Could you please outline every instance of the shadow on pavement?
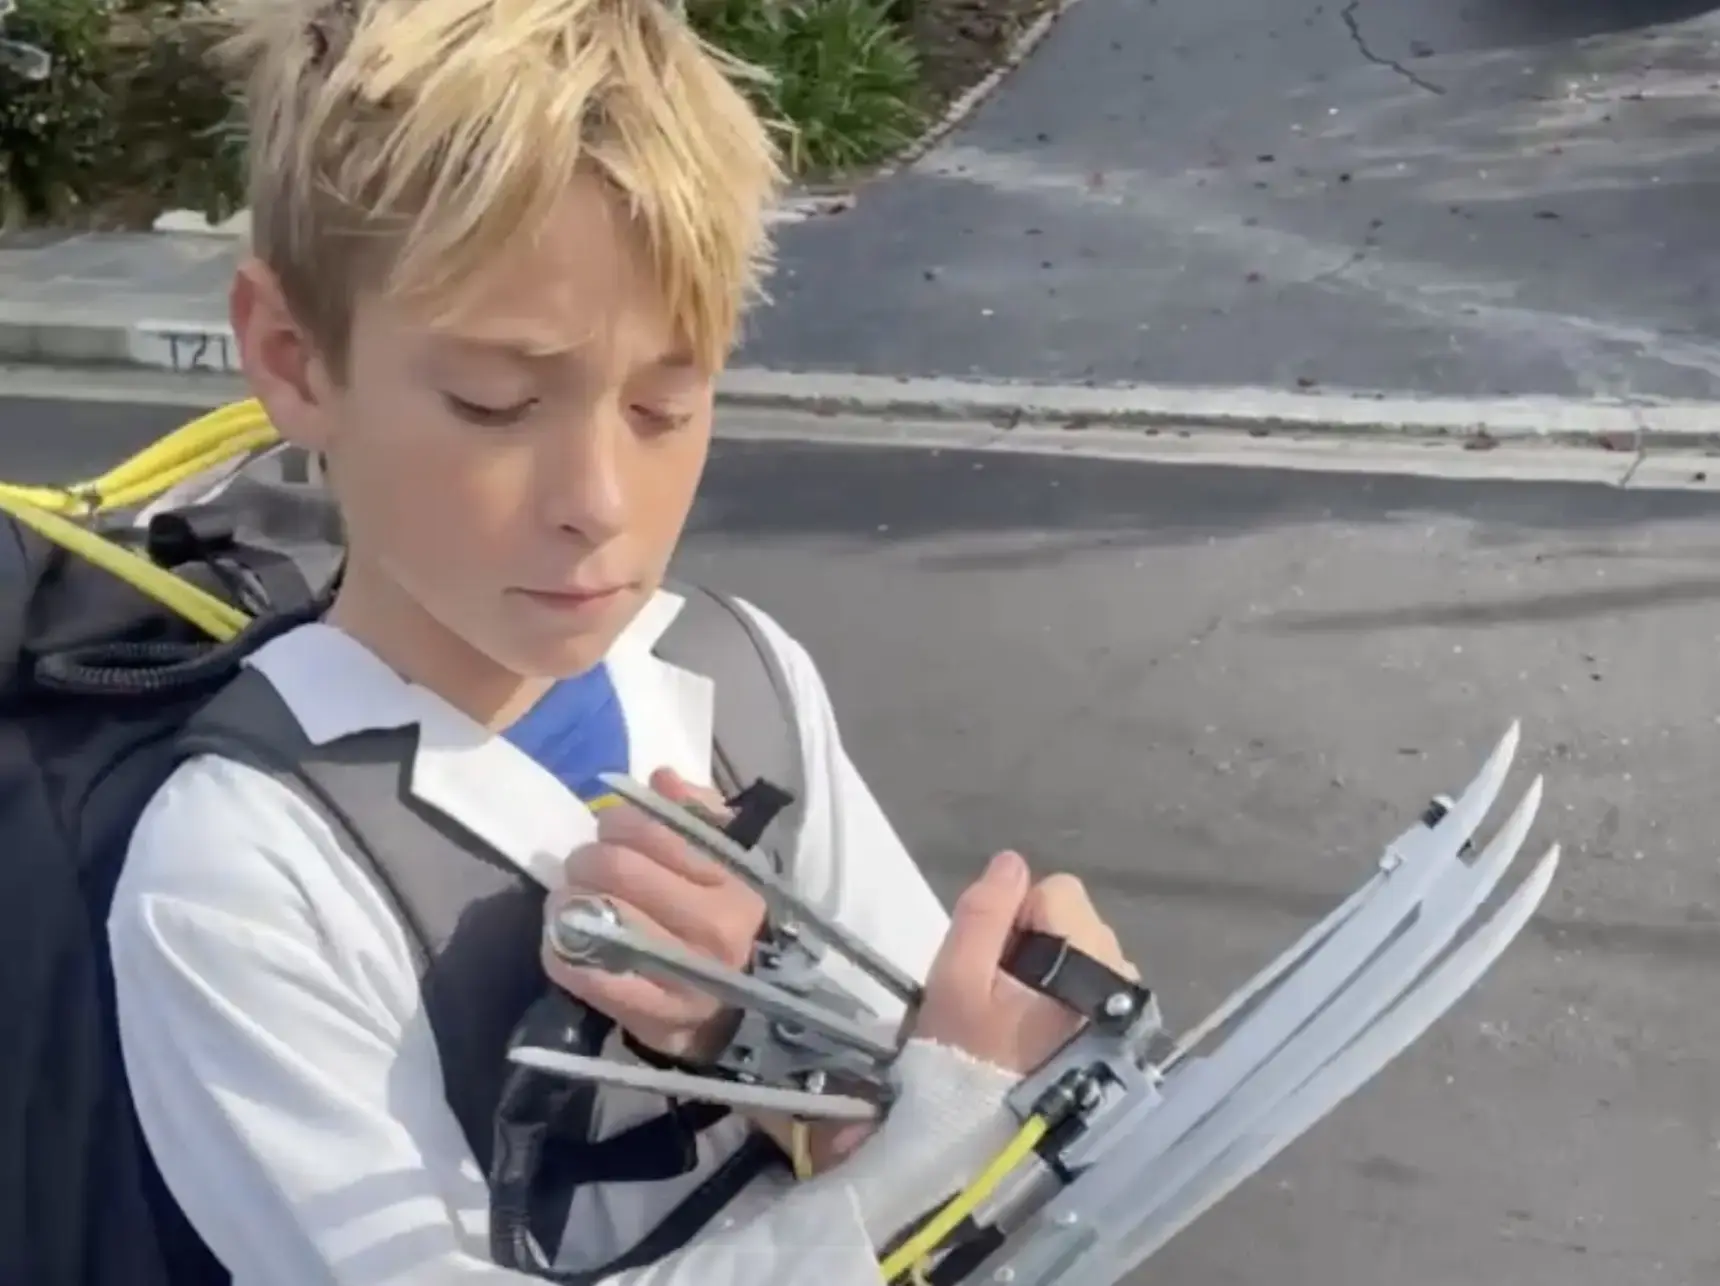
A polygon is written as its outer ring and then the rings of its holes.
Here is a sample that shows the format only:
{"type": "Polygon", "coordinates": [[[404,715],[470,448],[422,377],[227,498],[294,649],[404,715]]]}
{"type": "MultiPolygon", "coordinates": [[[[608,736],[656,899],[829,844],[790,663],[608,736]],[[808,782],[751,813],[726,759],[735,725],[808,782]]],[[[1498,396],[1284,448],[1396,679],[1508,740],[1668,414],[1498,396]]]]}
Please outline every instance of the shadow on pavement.
{"type": "Polygon", "coordinates": [[[1604,485],[1451,481],[1425,478],[1327,474],[952,451],[915,451],[762,443],[723,443],[716,452],[690,530],[710,537],[793,541],[813,537],[881,545],[966,534],[1034,534],[1037,538],[1017,549],[932,552],[922,565],[933,570],[1003,570],[1051,565],[1093,550],[1174,545],[1243,535],[1276,527],[1338,523],[1395,524],[1438,519],[1472,523],[1477,543],[1502,547],[1554,531],[1593,536],[1604,558],[1607,533],[1654,522],[1711,522],[1720,517],[1720,499],[1702,493],[1626,491],[1604,485]]]}
{"type": "Polygon", "coordinates": [[[1346,635],[1407,628],[1481,628],[1520,624],[1560,624],[1583,619],[1620,616],[1646,610],[1720,602],[1720,577],[1708,576],[1668,580],[1653,584],[1545,595],[1533,598],[1422,604],[1373,611],[1276,614],[1264,628],[1267,633],[1314,635],[1346,635]]]}
{"type": "Polygon", "coordinates": [[[1502,41],[1531,43],[1625,33],[1649,27],[1687,20],[1719,7],[1714,0],[1487,0],[1467,7],[1469,17],[1478,27],[1489,31],[1502,41]]]}

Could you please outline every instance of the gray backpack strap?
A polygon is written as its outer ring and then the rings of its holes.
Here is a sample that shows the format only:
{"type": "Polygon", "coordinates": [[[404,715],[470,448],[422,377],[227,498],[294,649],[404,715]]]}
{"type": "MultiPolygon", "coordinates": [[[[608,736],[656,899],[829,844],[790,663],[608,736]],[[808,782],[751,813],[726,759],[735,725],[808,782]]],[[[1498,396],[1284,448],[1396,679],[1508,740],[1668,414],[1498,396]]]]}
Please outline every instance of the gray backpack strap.
{"type": "MultiPolygon", "coordinates": [[[[612,1024],[545,981],[539,956],[544,890],[481,843],[408,796],[405,773],[415,751],[417,729],[376,730],[313,747],[273,686],[255,670],[244,670],[192,717],[178,743],[181,755],[215,753],[264,771],[307,801],[332,827],[346,852],[366,872],[399,918],[419,967],[424,1007],[437,1046],[447,1100],[492,1188],[491,1251],[497,1264],[568,1286],[581,1286],[679,1250],[779,1157],[763,1135],[756,1135],[696,1187],[653,1233],[619,1261],[592,1273],[556,1274],[538,1248],[561,1234],[576,1189],[592,1183],[665,1181],[686,1173],[698,1154],[692,1137],[712,1123],[697,1111],[650,1119],[599,1142],[590,1139],[596,1088],[508,1063],[508,1048],[524,1043],[598,1056],[612,1024]]],[[[674,653],[688,663],[724,683],[728,663],[709,645],[735,642],[743,618],[729,615],[732,632],[706,627],[684,638],[693,650],[674,653]]],[[[737,678],[767,685],[768,645],[761,639],[737,678]]],[[[759,766],[799,787],[798,757],[781,766],[759,766]]]]}
{"type": "MultiPolygon", "coordinates": [[[[352,770],[360,780],[341,782],[342,773],[331,774],[272,685],[257,671],[244,669],[188,720],[177,741],[180,756],[215,755],[259,770],[307,801],[332,829],[345,852],[364,870],[396,914],[421,976],[436,945],[418,907],[406,896],[371,842],[394,831],[399,808],[399,765],[411,749],[359,759],[352,770]]],[[[400,732],[366,734],[357,740],[398,739],[400,732]]]]}
{"type": "Polygon", "coordinates": [[[794,695],[776,652],[749,612],[732,598],[698,585],[671,582],[664,588],[685,598],[684,605],[654,649],[658,658],[708,678],[714,683],[713,772],[717,788],[730,798],[762,777],[795,799],[765,832],[762,848],[774,858],[779,870],[785,871],[798,847],[805,785],[804,756],[794,695]]]}

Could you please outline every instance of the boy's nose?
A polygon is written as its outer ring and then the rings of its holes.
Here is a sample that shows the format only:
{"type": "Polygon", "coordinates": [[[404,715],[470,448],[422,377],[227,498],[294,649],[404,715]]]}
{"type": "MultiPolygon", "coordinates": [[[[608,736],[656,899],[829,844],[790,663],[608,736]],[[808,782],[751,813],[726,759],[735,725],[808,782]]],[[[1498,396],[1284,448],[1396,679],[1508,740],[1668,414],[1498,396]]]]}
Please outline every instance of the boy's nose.
{"type": "Polygon", "coordinates": [[[543,461],[537,485],[545,515],[553,525],[578,533],[596,544],[620,532],[626,524],[628,501],[626,482],[632,435],[610,415],[599,414],[562,436],[550,459],[543,461]]]}

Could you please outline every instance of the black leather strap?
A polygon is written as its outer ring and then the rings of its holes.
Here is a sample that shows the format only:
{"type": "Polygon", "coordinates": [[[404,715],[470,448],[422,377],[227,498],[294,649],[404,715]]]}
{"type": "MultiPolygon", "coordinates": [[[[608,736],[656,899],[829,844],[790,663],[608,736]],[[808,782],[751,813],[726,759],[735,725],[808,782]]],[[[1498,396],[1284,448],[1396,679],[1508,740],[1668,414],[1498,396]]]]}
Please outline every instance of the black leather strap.
{"type": "Polygon", "coordinates": [[[1031,930],[1019,934],[1004,957],[1004,970],[1027,986],[1055,1000],[1098,1026],[1127,1025],[1151,1000],[1151,991],[1053,935],[1031,930]]]}

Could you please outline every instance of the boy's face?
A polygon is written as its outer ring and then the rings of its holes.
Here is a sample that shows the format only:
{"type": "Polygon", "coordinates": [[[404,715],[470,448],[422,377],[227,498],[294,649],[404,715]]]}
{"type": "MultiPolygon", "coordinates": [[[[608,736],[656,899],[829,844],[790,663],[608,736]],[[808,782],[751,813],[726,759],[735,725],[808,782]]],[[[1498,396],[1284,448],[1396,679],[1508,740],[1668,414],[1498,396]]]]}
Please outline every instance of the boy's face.
{"type": "Polygon", "coordinates": [[[287,438],[326,455],[348,533],[351,559],[341,608],[372,646],[405,651],[433,671],[444,667],[425,653],[471,652],[513,676],[563,677],[593,666],[659,584],[686,521],[708,452],[714,373],[698,368],[683,346],[634,237],[596,180],[571,188],[551,229],[539,242],[509,246],[463,304],[458,322],[440,330],[376,296],[358,301],[345,380],[336,384],[288,317],[268,276],[253,267],[242,272],[234,290],[233,315],[253,387],[287,438]]]}

